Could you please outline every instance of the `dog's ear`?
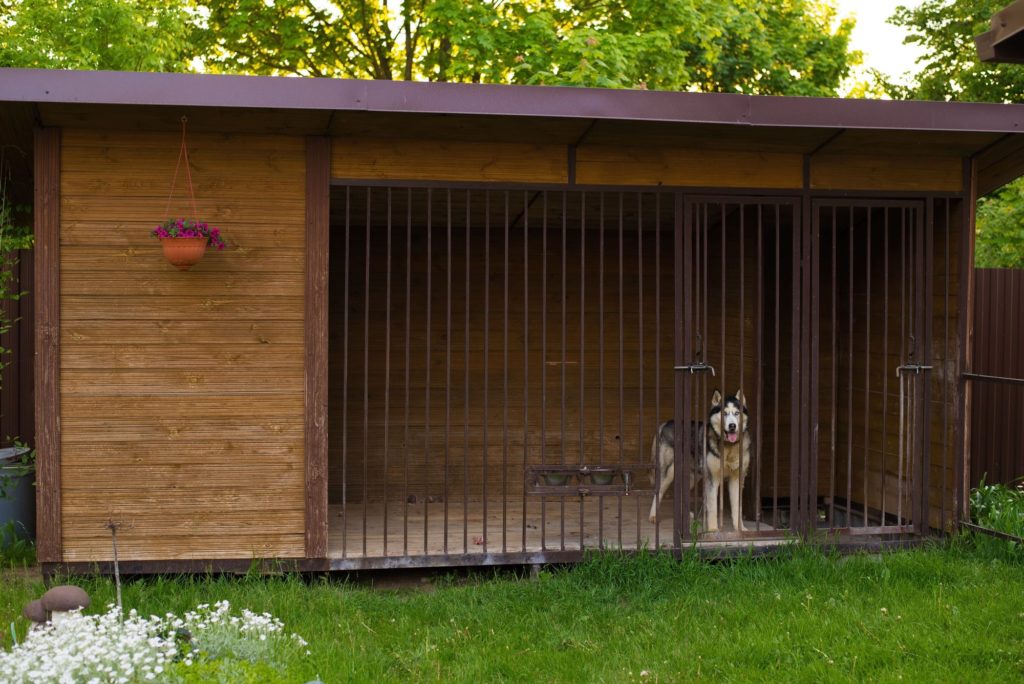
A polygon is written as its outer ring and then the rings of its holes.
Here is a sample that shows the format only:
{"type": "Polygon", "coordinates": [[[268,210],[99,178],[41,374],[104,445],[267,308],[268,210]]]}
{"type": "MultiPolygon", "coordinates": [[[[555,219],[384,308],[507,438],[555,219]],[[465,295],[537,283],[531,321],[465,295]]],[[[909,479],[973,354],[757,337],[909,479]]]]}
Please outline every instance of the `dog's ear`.
{"type": "Polygon", "coordinates": [[[744,395],[742,389],[738,389],[735,396],[742,407],[746,407],[746,400],[744,395]]]}
{"type": "Polygon", "coordinates": [[[713,394],[711,402],[712,407],[720,406],[722,401],[722,396],[720,392],[716,389],[713,394]]]}

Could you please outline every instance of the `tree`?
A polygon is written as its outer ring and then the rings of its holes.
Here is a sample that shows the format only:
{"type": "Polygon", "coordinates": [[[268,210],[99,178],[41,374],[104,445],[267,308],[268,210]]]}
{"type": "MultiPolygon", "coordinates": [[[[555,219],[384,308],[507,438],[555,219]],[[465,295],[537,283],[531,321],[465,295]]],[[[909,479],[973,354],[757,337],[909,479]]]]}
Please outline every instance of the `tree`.
{"type": "Polygon", "coordinates": [[[569,3],[547,0],[404,0],[393,14],[385,3],[345,0],[326,3],[309,0],[208,0],[196,3],[199,25],[194,39],[209,69],[232,72],[475,82],[539,84],[818,95],[832,95],[858,56],[847,49],[853,20],[838,21],[832,4],[815,0],[736,0],[728,4],[713,0],[585,0],[569,3]]]}
{"type": "Polygon", "coordinates": [[[52,0],[0,0],[0,66],[61,69],[131,70],[138,71],[187,71],[191,57],[188,39],[191,18],[183,4],[158,0],[76,0],[72,2],[56,2],[52,0]]]}
{"type": "MultiPolygon", "coordinates": [[[[907,29],[906,42],[921,45],[925,50],[914,82],[909,88],[884,84],[891,96],[904,99],[954,100],[1000,102],[1024,102],[1024,67],[1018,65],[981,63],[976,54],[974,36],[988,30],[990,17],[1007,4],[1007,0],[926,0],[916,8],[898,7],[889,22],[907,29]]],[[[977,209],[975,266],[984,268],[1024,268],[1024,179],[1017,179],[979,202],[977,209]]]]}

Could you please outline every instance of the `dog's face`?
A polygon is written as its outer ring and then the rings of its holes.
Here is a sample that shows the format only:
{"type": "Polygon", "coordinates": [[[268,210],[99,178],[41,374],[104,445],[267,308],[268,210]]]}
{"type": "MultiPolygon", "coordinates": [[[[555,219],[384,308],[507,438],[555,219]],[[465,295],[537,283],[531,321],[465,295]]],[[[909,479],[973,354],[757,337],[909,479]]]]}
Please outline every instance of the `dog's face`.
{"type": "Polygon", "coordinates": [[[744,396],[741,389],[734,395],[725,398],[724,403],[721,393],[716,389],[713,395],[711,411],[709,417],[709,422],[719,437],[729,443],[737,443],[747,428],[748,413],[744,396]]]}

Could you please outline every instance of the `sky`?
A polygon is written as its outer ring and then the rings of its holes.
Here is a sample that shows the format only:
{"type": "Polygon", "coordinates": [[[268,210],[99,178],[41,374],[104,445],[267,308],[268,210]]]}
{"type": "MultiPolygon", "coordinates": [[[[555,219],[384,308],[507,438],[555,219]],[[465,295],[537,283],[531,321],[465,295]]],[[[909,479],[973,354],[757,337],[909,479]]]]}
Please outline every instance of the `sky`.
{"type": "Polygon", "coordinates": [[[875,68],[901,81],[899,77],[915,68],[915,59],[921,54],[916,46],[903,45],[904,31],[900,28],[886,23],[886,19],[893,14],[896,6],[901,5],[913,7],[921,4],[921,0],[833,0],[840,17],[854,16],[857,20],[855,29],[852,35],[852,49],[863,51],[864,68],[875,68]]]}

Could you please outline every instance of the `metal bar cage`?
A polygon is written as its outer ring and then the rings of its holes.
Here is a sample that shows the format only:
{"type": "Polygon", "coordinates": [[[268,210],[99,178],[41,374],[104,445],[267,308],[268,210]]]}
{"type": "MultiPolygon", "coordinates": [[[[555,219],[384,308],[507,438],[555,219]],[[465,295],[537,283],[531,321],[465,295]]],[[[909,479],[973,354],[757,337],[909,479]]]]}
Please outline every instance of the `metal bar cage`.
{"type": "MultiPolygon", "coordinates": [[[[813,200],[809,221],[799,198],[686,196],[680,191],[422,185],[333,187],[331,240],[329,389],[329,556],[338,568],[463,562],[572,559],[587,549],[680,549],[684,543],[757,545],[816,530],[865,535],[921,533],[929,525],[928,476],[953,483],[953,351],[949,303],[957,288],[950,266],[950,238],[960,213],[951,200],[813,200]],[[940,345],[933,340],[933,299],[946,302],[934,320],[944,325],[940,345]],[[928,384],[937,365],[943,382],[928,384]]],[[[947,499],[940,496],[940,524],[947,520],[947,499]]]]}

